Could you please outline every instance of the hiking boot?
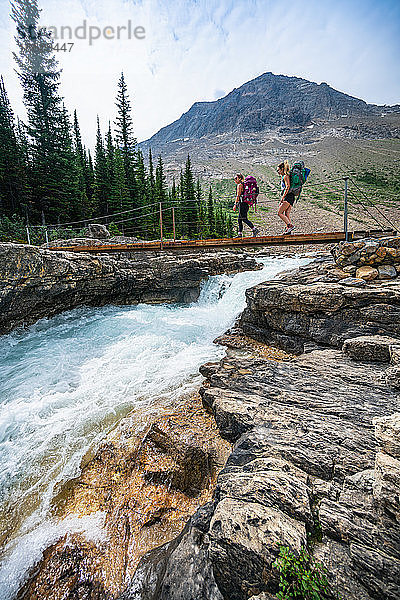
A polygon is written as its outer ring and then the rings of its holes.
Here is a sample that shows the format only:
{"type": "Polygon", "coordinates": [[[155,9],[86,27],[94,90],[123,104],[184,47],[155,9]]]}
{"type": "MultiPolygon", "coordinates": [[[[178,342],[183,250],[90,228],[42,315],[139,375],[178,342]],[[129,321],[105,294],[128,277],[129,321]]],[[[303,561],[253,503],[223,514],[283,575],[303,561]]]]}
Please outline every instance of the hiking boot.
{"type": "Polygon", "coordinates": [[[232,238],[235,239],[243,238],[243,234],[244,233],[240,232],[235,236],[232,238]]]}
{"type": "Polygon", "coordinates": [[[288,225],[283,233],[283,235],[286,235],[291,234],[295,227],[293,226],[295,225],[290,225],[289,227],[288,225]]]}
{"type": "Polygon", "coordinates": [[[255,237],[259,234],[259,230],[256,227],[252,230],[253,234],[252,232],[253,237],[255,237]]]}

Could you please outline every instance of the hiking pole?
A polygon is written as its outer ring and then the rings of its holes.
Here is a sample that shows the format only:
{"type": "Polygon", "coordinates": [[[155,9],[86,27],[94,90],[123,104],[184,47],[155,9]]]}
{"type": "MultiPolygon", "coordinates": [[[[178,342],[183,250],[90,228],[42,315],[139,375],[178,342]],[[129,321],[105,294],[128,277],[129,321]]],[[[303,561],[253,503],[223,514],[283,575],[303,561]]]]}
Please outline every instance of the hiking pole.
{"type": "Polygon", "coordinates": [[[30,235],[29,228],[30,227],[26,226],[27,237],[28,245],[31,245],[30,235]]]}
{"type": "Polygon", "coordinates": [[[348,241],[348,181],[349,177],[345,177],[344,180],[345,184],[344,191],[344,225],[345,241],[348,241]]]}

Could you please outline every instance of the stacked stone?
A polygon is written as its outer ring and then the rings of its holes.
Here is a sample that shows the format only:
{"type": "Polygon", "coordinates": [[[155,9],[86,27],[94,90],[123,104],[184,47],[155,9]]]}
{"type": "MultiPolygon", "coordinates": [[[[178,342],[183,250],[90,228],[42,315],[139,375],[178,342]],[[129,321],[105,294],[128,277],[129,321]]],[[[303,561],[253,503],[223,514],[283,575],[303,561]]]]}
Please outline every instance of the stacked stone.
{"type": "Polygon", "coordinates": [[[350,276],[367,281],[378,279],[392,279],[397,277],[400,273],[400,236],[377,239],[366,239],[353,242],[342,242],[333,248],[332,253],[336,263],[342,270],[350,276]]]}

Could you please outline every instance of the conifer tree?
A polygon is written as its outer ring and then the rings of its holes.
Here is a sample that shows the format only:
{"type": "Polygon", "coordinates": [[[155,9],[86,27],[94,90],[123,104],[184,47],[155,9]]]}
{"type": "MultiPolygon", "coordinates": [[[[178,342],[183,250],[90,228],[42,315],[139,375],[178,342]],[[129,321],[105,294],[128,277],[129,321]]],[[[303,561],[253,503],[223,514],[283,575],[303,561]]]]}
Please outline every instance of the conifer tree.
{"type": "Polygon", "coordinates": [[[97,129],[95,154],[94,177],[95,202],[96,206],[96,211],[100,216],[109,215],[109,210],[110,186],[109,187],[106,153],[100,127],[99,118],[97,116],[97,129]]]}
{"type": "Polygon", "coordinates": [[[115,122],[116,128],[116,138],[117,146],[122,153],[124,165],[126,181],[130,190],[132,201],[135,201],[136,192],[135,169],[137,141],[133,134],[132,110],[124,75],[122,72],[118,84],[118,89],[116,101],[117,111],[117,117],[115,122]]]}
{"type": "Polygon", "coordinates": [[[195,188],[190,157],[188,154],[183,179],[184,191],[183,189],[184,201],[184,214],[182,216],[185,220],[189,237],[195,237],[197,233],[198,217],[198,213],[196,199],[195,188]]]}
{"type": "Polygon", "coordinates": [[[155,193],[155,182],[154,167],[151,149],[149,151],[149,174],[147,184],[147,211],[145,211],[149,213],[149,225],[150,229],[148,235],[153,237],[158,234],[159,228],[159,208],[156,204],[155,193]]]}
{"type": "Polygon", "coordinates": [[[61,150],[58,154],[58,160],[60,168],[59,173],[63,177],[62,182],[63,186],[58,195],[58,201],[50,209],[50,214],[54,219],[61,220],[79,220],[83,217],[87,216],[87,200],[85,190],[79,175],[79,160],[74,150],[73,143],[71,122],[66,107],[63,105],[60,127],[60,135],[61,150]]]}
{"type": "Polygon", "coordinates": [[[87,178],[86,183],[87,187],[86,189],[90,210],[93,214],[96,209],[95,186],[95,177],[93,161],[92,156],[90,150],[88,150],[87,153],[85,151],[85,159],[87,178]]]}
{"type": "Polygon", "coordinates": [[[166,184],[166,179],[164,173],[164,169],[161,155],[159,155],[158,162],[156,169],[155,182],[155,202],[157,203],[156,207],[157,209],[160,203],[162,208],[163,222],[163,233],[164,235],[171,232],[172,228],[172,214],[170,209],[170,205],[168,199],[168,192],[166,184]]]}
{"type": "Polygon", "coordinates": [[[180,175],[180,181],[179,186],[177,191],[178,203],[179,208],[176,215],[177,219],[177,226],[179,234],[179,237],[185,237],[187,234],[187,229],[185,207],[185,186],[184,175],[181,168],[180,175]]]}
{"type": "Polygon", "coordinates": [[[145,205],[151,202],[148,202],[147,174],[144,162],[143,152],[139,149],[137,153],[136,176],[136,183],[137,193],[136,204],[138,209],[136,213],[141,217],[136,220],[136,229],[139,236],[146,239],[152,223],[152,219],[149,219],[149,216],[144,216],[150,211],[145,205]]]}
{"type": "Polygon", "coordinates": [[[210,185],[207,206],[207,217],[208,231],[208,235],[213,238],[216,234],[215,227],[215,219],[214,204],[213,200],[212,189],[210,185]]]}
{"type": "Polygon", "coordinates": [[[70,128],[70,123],[66,121],[61,97],[59,93],[60,73],[49,36],[39,24],[40,11],[36,0],[15,0],[12,4],[12,17],[17,26],[16,42],[19,54],[14,53],[19,77],[23,90],[24,103],[27,111],[27,131],[30,142],[32,200],[36,218],[46,213],[50,219],[55,219],[70,208],[74,209],[77,200],[74,196],[76,172],[74,161],[70,162],[70,148],[64,146],[66,135],[66,126],[70,128]]]}
{"type": "Polygon", "coordinates": [[[82,143],[82,141],[77,113],[76,109],[74,112],[73,129],[74,151],[75,151],[79,182],[79,186],[84,200],[84,204],[83,213],[85,217],[89,217],[92,209],[93,193],[89,170],[88,160],[85,149],[82,143]]]}
{"type": "Polygon", "coordinates": [[[175,181],[175,177],[173,177],[172,186],[170,192],[171,217],[175,226],[175,235],[178,231],[177,224],[177,217],[179,214],[179,206],[178,202],[179,194],[179,188],[177,188],[175,181]]]}
{"type": "Polygon", "coordinates": [[[18,142],[15,127],[14,116],[8,98],[4,84],[2,76],[0,79],[0,214],[11,216],[23,213],[23,206],[26,202],[26,190],[24,183],[26,176],[26,165],[24,165],[24,156],[23,151],[18,142]]]}
{"type": "Polygon", "coordinates": [[[123,154],[117,147],[114,151],[113,178],[113,183],[112,196],[116,212],[121,212],[125,213],[117,217],[117,221],[122,221],[118,226],[122,233],[125,234],[125,229],[127,229],[130,235],[132,233],[136,235],[138,227],[138,212],[134,213],[128,213],[124,212],[131,209],[131,202],[130,193],[127,185],[124,165],[123,154]]]}

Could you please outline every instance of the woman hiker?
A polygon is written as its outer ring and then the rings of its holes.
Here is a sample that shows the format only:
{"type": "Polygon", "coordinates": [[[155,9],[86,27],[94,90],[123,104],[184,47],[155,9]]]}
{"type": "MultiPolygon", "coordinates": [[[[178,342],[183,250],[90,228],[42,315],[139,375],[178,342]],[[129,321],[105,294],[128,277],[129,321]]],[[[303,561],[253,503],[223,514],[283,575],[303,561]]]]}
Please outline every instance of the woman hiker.
{"type": "Polygon", "coordinates": [[[278,165],[277,171],[281,177],[281,197],[278,211],[278,215],[286,225],[286,228],[282,234],[290,234],[294,228],[290,218],[290,213],[295,201],[294,193],[290,191],[290,166],[287,160],[278,165]]]}
{"type": "Polygon", "coordinates": [[[237,187],[237,191],[236,200],[233,208],[234,212],[239,204],[239,211],[238,220],[239,232],[237,237],[243,237],[243,222],[251,228],[253,236],[257,236],[259,232],[252,222],[247,218],[249,208],[249,204],[244,201],[244,176],[239,173],[234,178],[237,187]]]}

